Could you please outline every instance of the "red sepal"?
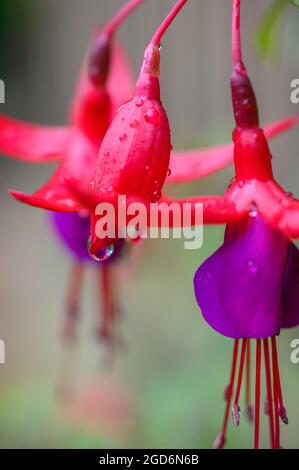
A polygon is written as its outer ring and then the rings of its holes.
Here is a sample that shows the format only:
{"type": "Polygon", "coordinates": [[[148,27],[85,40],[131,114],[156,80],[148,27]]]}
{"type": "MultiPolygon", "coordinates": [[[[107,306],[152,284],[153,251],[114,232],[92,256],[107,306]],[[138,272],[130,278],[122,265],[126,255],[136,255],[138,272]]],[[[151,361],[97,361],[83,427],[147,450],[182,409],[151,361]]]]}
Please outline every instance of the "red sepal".
{"type": "Polygon", "coordinates": [[[4,115],[0,115],[0,152],[13,158],[19,160],[29,163],[42,163],[54,161],[62,159],[72,135],[72,129],[68,127],[44,127],[26,123],[9,117],[4,115]]]}

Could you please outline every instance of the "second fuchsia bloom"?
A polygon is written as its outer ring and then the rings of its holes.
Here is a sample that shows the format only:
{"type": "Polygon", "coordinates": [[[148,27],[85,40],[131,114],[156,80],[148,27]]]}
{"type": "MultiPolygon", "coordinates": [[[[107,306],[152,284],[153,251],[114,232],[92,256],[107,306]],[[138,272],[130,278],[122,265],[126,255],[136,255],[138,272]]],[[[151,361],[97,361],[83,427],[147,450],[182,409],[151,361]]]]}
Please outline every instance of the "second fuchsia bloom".
{"type": "MultiPolygon", "coordinates": [[[[53,228],[56,234],[71,255],[72,265],[66,299],[66,315],[63,338],[67,341],[74,341],[79,311],[80,295],[83,281],[84,267],[87,262],[97,264],[88,255],[87,247],[89,235],[90,218],[88,213],[73,196],[67,183],[71,178],[76,181],[89,181],[93,174],[98,151],[104,135],[111,121],[119,108],[131,95],[133,88],[132,74],[126,58],[119,45],[113,43],[114,34],[119,26],[134,9],[145,0],[130,0],[92,39],[83,66],[77,89],[71,107],[69,127],[41,127],[20,122],[5,116],[0,116],[0,150],[12,157],[32,163],[41,163],[54,160],[62,161],[48,183],[32,195],[28,195],[18,192],[12,192],[16,198],[31,205],[54,211],[50,216],[53,228]],[[70,211],[73,213],[59,213],[55,211],[70,211]]],[[[125,244],[121,242],[115,247],[114,254],[109,261],[105,262],[103,254],[103,262],[99,264],[97,290],[102,291],[101,308],[101,315],[99,319],[98,336],[111,344],[116,336],[115,328],[119,308],[116,297],[116,289],[112,263],[118,260],[125,244]]]]}
{"type": "MultiPolygon", "coordinates": [[[[246,368],[246,391],[247,407],[246,411],[249,418],[253,419],[250,402],[250,342],[256,339],[255,403],[254,412],[255,431],[254,436],[254,448],[259,447],[261,376],[262,345],[263,343],[267,399],[266,411],[269,417],[270,444],[272,448],[280,448],[280,428],[279,419],[287,423],[286,413],[282,397],[276,345],[276,337],[282,328],[289,328],[299,325],[298,293],[299,281],[299,251],[289,238],[299,236],[299,202],[282,190],[275,181],[273,176],[270,151],[263,131],[259,126],[258,110],[255,95],[242,60],[240,38],[240,0],[234,0],[233,17],[233,72],[231,81],[233,105],[236,124],[234,135],[236,179],[221,200],[227,207],[227,227],[223,246],[200,267],[194,276],[194,286],[196,298],[205,319],[216,331],[235,340],[230,381],[226,393],[227,404],[222,430],[215,443],[216,448],[222,448],[225,442],[230,406],[234,423],[237,427],[240,422],[240,410],[239,401],[244,372],[246,368]],[[236,373],[239,342],[242,338],[238,375],[236,373]]],[[[206,216],[209,221],[213,219],[213,204],[219,203],[219,199],[211,198],[206,216]]]]}

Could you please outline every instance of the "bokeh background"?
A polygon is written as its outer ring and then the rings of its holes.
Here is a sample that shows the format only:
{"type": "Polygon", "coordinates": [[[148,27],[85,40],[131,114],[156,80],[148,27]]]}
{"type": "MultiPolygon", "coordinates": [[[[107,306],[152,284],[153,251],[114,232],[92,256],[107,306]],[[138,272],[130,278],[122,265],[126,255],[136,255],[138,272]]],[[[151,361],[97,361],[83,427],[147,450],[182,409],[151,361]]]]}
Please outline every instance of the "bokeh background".
{"type": "MultiPolygon", "coordinates": [[[[111,371],[100,366],[101,349],[95,338],[94,329],[98,315],[93,272],[88,274],[84,296],[78,348],[65,354],[60,341],[64,295],[69,267],[69,257],[56,242],[44,212],[17,203],[8,196],[7,189],[11,187],[30,192],[41,185],[52,172],[52,165],[30,166],[0,158],[1,221],[0,268],[0,338],[6,342],[6,365],[0,365],[0,448],[68,448],[97,447],[210,448],[221,424],[224,407],[223,391],[228,379],[232,343],[209,328],[202,319],[193,297],[192,280],[194,271],[221,243],[223,227],[206,227],[204,231],[204,247],[197,252],[184,250],[182,241],[146,241],[121,268],[121,294],[125,314],[122,332],[128,346],[119,354],[111,371]],[[67,376],[71,375],[76,399],[65,403],[57,399],[57,384],[62,374],[62,362],[67,360],[67,376]]],[[[111,16],[124,1],[117,0],[0,0],[0,78],[6,82],[6,104],[1,106],[1,111],[25,120],[39,123],[58,124],[65,122],[69,103],[91,29],[111,16]]],[[[231,0],[190,0],[163,41],[162,60],[162,96],[171,121],[174,148],[190,148],[229,141],[233,125],[229,92],[231,0]]],[[[243,0],[244,53],[257,92],[263,123],[278,119],[298,111],[298,106],[290,103],[290,81],[299,77],[299,58],[298,39],[299,11],[290,5],[284,11],[277,25],[276,48],[265,60],[256,46],[256,30],[271,0],[243,0]]],[[[147,41],[172,4],[172,0],[149,0],[130,18],[119,33],[137,73],[147,41]]],[[[282,430],[284,447],[299,448],[298,426],[299,367],[290,363],[290,340],[299,336],[299,330],[282,333],[279,343],[280,361],[290,424],[282,430]]],[[[298,129],[293,131],[271,143],[276,173],[281,184],[299,197],[298,129]]],[[[214,176],[193,184],[175,189],[175,194],[222,193],[233,175],[231,167],[214,176]]],[[[230,428],[228,447],[252,447],[252,429],[243,418],[240,429],[230,428]]],[[[267,422],[264,418],[262,425],[262,446],[268,446],[267,422]]]]}

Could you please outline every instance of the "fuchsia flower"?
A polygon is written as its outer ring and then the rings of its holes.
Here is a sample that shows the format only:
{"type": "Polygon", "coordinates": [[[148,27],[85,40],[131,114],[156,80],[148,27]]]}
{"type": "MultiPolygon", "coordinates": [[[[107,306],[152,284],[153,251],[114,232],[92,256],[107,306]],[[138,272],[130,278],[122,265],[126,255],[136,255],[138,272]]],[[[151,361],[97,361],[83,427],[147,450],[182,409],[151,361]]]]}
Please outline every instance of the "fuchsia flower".
{"type": "Polygon", "coordinates": [[[167,116],[160,99],[160,85],[159,81],[160,53],[159,47],[162,37],[187,0],[179,0],[159,28],[146,49],[142,66],[132,99],[121,108],[107,132],[101,145],[95,173],[90,191],[83,187],[79,191],[75,184],[73,190],[79,192],[82,202],[89,208],[91,215],[91,233],[89,249],[90,254],[100,258],[103,248],[112,246],[117,239],[99,239],[96,234],[96,226],[100,216],[95,213],[95,208],[98,203],[109,201],[117,207],[118,195],[125,196],[149,203],[160,199],[163,185],[169,172],[169,167],[171,147],[170,128],[167,116]]]}
{"type": "Polygon", "coordinates": [[[299,325],[298,293],[299,279],[299,251],[290,239],[299,237],[299,202],[280,188],[273,177],[270,152],[264,132],[259,126],[258,110],[255,95],[242,60],[240,40],[240,0],[234,0],[233,15],[233,72],[231,80],[232,96],[236,127],[233,136],[236,179],[222,198],[211,198],[206,206],[205,220],[211,222],[217,217],[216,210],[219,200],[226,211],[225,220],[228,224],[223,245],[196,272],[194,280],[195,296],[205,319],[216,331],[235,340],[230,381],[226,391],[226,409],[222,430],[215,443],[216,448],[222,448],[225,442],[230,407],[233,400],[232,415],[234,424],[238,427],[240,420],[239,400],[244,371],[246,367],[246,393],[248,418],[253,419],[253,413],[249,402],[250,388],[250,342],[256,340],[255,402],[254,415],[255,430],[254,435],[254,447],[259,448],[261,356],[262,343],[264,352],[265,375],[267,390],[266,411],[269,416],[270,444],[272,448],[280,448],[280,418],[284,423],[288,422],[282,396],[276,345],[276,337],[282,328],[289,328],[299,325]],[[235,395],[233,398],[240,340],[242,341],[235,395]]]}
{"type": "MultiPolygon", "coordinates": [[[[120,106],[131,96],[133,89],[132,75],[126,58],[119,46],[113,44],[113,38],[117,29],[130,13],[145,0],[131,0],[92,39],[71,108],[69,127],[43,127],[23,123],[2,115],[0,117],[0,151],[15,158],[31,163],[40,163],[56,160],[62,161],[50,181],[31,196],[15,191],[11,192],[18,200],[34,206],[54,211],[51,215],[52,225],[58,237],[71,254],[73,261],[66,301],[66,320],[64,330],[64,338],[69,341],[74,340],[79,310],[79,303],[84,271],[85,262],[96,264],[88,255],[87,246],[90,225],[88,212],[83,210],[80,204],[73,196],[66,182],[70,179],[89,182],[93,174],[99,147],[110,123],[120,106]],[[69,214],[56,212],[58,211],[73,211],[69,214]]],[[[115,297],[116,291],[112,263],[118,260],[124,246],[123,242],[119,242],[111,259],[102,261],[99,272],[102,295],[102,315],[98,333],[101,338],[111,343],[115,335],[115,325],[118,307],[115,297]]]]}

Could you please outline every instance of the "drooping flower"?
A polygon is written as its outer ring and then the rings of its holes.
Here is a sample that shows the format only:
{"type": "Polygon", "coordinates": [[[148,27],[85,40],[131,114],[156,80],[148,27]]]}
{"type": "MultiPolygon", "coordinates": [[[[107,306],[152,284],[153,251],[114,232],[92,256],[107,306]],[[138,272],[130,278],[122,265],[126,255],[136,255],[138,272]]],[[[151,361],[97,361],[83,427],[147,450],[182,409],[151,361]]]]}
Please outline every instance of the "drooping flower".
{"type": "Polygon", "coordinates": [[[147,203],[158,201],[161,197],[162,188],[168,174],[171,148],[170,128],[168,118],[161,101],[159,76],[160,72],[160,44],[162,37],[187,0],[179,0],[158,29],[146,49],[143,64],[137,81],[133,98],[122,107],[113,121],[104,138],[100,150],[94,177],[89,188],[72,185],[73,189],[81,199],[83,205],[87,206],[91,214],[91,232],[89,248],[90,254],[96,256],[106,247],[113,245],[117,239],[116,233],[113,237],[99,238],[96,233],[96,227],[100,216],[96,214],[95,209],[98,203],[107,201],[114,205],[117,213],[118,196],[124,196],[141,200],[147,203]]]}
{"type": "MultiPolygon", "coordinates": [[[[96,263],[88,255],[87,248],[90,220],[88,211],[83,212],[80,204],[73,196],[66,183],[69,178],[88,184],[94,171],[98,151],[104,135],[111,121],[124,101],[130,98],[133,91],[132,74],[126,58],[119,45],[113,43],[114,34],[119,26],[134,9],[145,0],[131,0],[92,38],[71,107],[70,120],[68,127],[43,127],[24,123],[3,115],[0,116],[0,151],[12,157],[31,163],[41,163],[56,160],[60,161],[60,165],[48,183],[31,196],[18,192],[11,192],[18,200],[37,207],[54,211],[50,216],[56,234],[72,256],[72,265],[68,290],[66,297],[66,314],[63,338],[69,342],[74,340],[79,312],[80,294],[84,271],[84,265],[88,262],[96,263]],[[58,211],[74,212],[69,214],[57,212],[58,211]]],[[[99,320],[98,336],[110,344],[115,340],[118,310],[113,262],[117,261],[123,251],[124,243],[119,242],[115,248],[114,254],[108,262],[103,255],[98,271],[100,287],[102,291],[102,314],[99,320]]]]}
{"type": "MultiPolygon", "coordinates": [[[[242,60],[240,34],[240,0],[234,0],[233,13],[233,72],[231,81],[233,105],[236,124],[234,135],[236,179],[221,200],[227,211],[226,218],[227,226],[224,243],[197,271],[194,278],[195,295],[205,320],[219,333],[235,340],[231,374],[225,396],[226,407],[222,430],[215,442],[215,447],[222,448],[225,443],[230,407],[234,424],[239,426],[241,413],[239,401],[244,372],[246,368],[246,413],[250,420],[254,419],[254,447],[259,448],[262,345],[264,352],[265,378],[267,392],[265,410],[269,418],[270,443],[272,448],[280,448],[280,418],[284,423],[288,422],[282,396],[276,344],[276,338],[282,328],[289,328],[299,325],[298,295],[299,277],[299,251],[290,239],[299,236],[299,202],[280,188],[273,177],[270,151],[263,131],[259,126],[258,110],[255,95],[242,60]],[[250,345],[256,341],[255,400],[254,413],[250,404],[250,345]],[[237,374],[239,341],[242,343],[237,374]]],[[[212,197],[206,219],[212,222],[216,200],[212,197]]]]}

